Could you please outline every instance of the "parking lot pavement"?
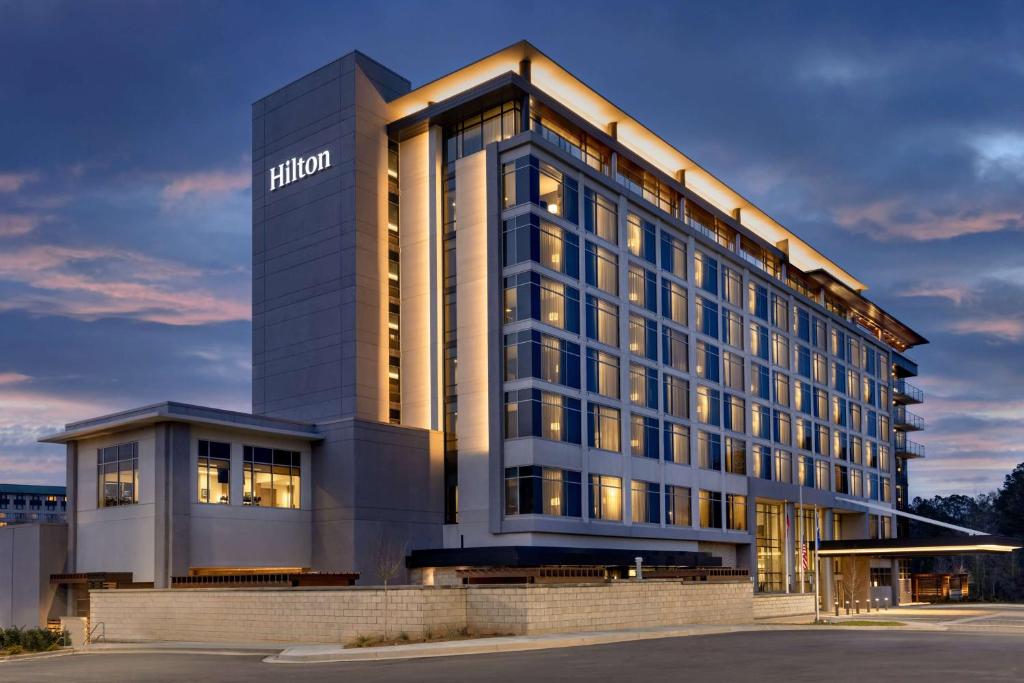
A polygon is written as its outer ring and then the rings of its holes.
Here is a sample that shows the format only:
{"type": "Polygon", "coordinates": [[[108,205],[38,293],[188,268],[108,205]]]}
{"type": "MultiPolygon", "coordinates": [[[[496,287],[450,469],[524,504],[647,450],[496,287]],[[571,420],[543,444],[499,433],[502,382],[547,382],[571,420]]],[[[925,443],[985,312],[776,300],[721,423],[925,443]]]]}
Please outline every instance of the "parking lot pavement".
{"type": "Polygon", "coordinates": [[[284,680],[302,682],[329,681],[447,683],[485,680],[489,683],[532,681],[735,680],[752,677],[759,681],[935,681],[939,680],[1024,681],[1024,662],[1019,654],[1024,642],[1019,636],[940,631],[850,630],[824,626],[819,629],[793,631],[773,630],[643,641],[552,650],[381,662],[279,665],[262,663],[260,656],[240,655],[110,653],[67,656],[44,660],[0,663],[0,680],[30,683],[35,681],[92,682],[217,681],[247,683],[284,680]]]}
{"type": "Polygon", "coordinates": [[[929,625],[953,631],[1019,633],[1024,636],[1024,604],[982,604],[974,603],[952,604],[947,603],[938,605],[916,605],[869,613],[848,616],[841,614],[839,618],[829,615],[825,616],[841,623],[845,620],[895,620],[914,625],[929,625]]]}

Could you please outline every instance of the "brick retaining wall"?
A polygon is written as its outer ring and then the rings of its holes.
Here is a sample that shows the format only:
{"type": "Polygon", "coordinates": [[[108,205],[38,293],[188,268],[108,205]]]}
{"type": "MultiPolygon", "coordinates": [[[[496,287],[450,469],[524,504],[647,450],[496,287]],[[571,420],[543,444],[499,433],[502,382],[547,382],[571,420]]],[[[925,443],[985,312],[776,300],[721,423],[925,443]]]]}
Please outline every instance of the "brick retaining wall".
{"type": "MultiPolygon", "coordinates": [[[[402,586],[387,591],[388,632],[393,636],[403,632],[414,638],[433,632],[467,629],[472,633],[501,633],[524,634],[602,630],[674,625],[750,623],[754,618],[750,582],[695,583],[666,580],[626,581],[606,584],[432,586],[402,586]]],[[[345,588],[191,589],[91,590],[91,623],[104,622],[107,641],[159,641],[344,643],[358,636],[381,635],[385,629],[384,591],[376,586],[345,588]]]]}
{"type": "Polygon", "coordinates": [[[810,593],[804,594],[795,593],[793,594],[758,594],[753,596],[753,615],[755,619],[804,615],[813,614],[815,610],[815,595],[810,593]]]}

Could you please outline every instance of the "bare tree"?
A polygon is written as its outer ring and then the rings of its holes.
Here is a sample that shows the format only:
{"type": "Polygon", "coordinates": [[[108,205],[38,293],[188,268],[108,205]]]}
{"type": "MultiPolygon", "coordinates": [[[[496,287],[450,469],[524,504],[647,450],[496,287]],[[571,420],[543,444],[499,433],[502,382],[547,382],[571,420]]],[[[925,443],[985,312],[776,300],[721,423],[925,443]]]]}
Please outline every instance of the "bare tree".
{"type": "Polygon", "coordinates": [[[401,571],[404,565],[408,542],[399,543],[394,539],[389,537],[382,522],[379,528],[379,533],[377,549],[374,559],[374,564],[377,576],[384,588],[384,638],[389,639],[389,603],[388,588],[390,583],[401,571]]]}

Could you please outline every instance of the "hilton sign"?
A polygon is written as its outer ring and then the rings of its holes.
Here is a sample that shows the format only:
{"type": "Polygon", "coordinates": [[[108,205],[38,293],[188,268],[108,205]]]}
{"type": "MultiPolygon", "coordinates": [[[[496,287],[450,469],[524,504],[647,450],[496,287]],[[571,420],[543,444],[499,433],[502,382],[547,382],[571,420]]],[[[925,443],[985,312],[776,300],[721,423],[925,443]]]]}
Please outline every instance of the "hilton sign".
{"type": "Polygon", "coordinates": [[[296,181],[313,175],[331,167],[330,154],[328,149],[306,158],[295,157],[269,170],[270,178],[270,191],[274,191],[296,181]]]}

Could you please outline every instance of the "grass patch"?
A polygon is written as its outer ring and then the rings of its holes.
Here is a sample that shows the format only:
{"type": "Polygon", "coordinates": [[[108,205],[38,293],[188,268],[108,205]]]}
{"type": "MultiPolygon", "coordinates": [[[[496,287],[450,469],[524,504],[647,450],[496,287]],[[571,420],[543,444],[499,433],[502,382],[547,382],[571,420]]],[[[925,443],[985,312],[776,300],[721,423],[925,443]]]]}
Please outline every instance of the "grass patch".
{"type": "Polygon", "coordinates": [[[821,620],[818,625],[847,626],[905,626],[905,622],[878,620],[856,620],[834,621],[821,620]]]}
{"type": "Polygon", "coordinates": [[[420,637],[410,637],[405,631],[395,636],[386,638],[381,635],[359,635],[345,644],[345,648],[363,648],[436,642],[455,641],[471,639],[510,636],[515,634],[507,633],[471,633],[466,627],[434,631],[429,629],[420,637]]]}

